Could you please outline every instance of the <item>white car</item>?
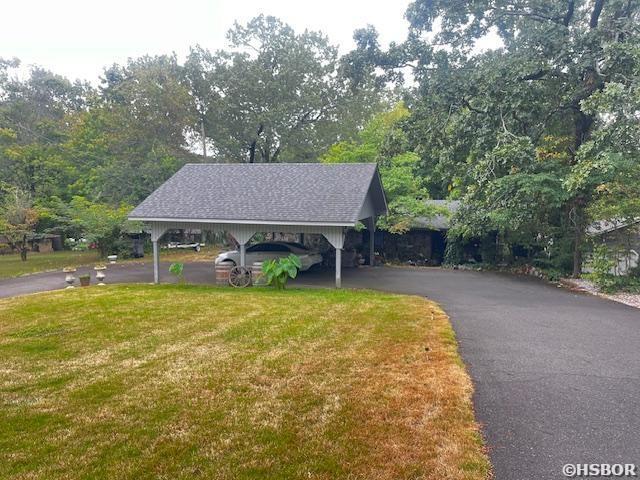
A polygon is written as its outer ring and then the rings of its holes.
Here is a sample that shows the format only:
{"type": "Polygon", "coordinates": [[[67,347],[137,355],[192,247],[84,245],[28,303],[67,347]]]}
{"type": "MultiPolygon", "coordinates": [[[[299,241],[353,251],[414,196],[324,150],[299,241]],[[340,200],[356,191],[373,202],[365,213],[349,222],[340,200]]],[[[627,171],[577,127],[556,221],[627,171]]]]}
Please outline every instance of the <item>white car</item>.
{"type": "MultiPolygon", "coordinates": [[[[300,260],[302,266],[299,271],[305,271],[309,269],[313,266],[322,263],[322,254],[311,250],[299,243],[291,242],[276,241],[272,242],[264,242],[253,245],[246,248],[246,254],[245,263],[248,268],[255,262],[262,262],[268,260],[286,257],[292,254],[296,255],[300,260]]],[[[238,249],[231,251],[220,253],[215,260],[215,265],[225,262],[229,262],[235,265],[240,265],[240,253],[238,249]]]]}

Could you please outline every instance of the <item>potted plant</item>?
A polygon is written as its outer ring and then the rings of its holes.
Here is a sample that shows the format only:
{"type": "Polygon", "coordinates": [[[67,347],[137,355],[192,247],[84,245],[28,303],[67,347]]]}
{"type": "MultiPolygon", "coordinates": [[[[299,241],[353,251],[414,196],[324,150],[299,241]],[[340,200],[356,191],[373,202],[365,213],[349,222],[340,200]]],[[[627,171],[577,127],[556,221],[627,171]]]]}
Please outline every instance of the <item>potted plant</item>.
{"type": "Polygon", "coordinates": [[[90,284],[90,275],[88,274],[83,274],[78,277],[80,282],[80,285],[84,287],[89,286],[90,284]]]}

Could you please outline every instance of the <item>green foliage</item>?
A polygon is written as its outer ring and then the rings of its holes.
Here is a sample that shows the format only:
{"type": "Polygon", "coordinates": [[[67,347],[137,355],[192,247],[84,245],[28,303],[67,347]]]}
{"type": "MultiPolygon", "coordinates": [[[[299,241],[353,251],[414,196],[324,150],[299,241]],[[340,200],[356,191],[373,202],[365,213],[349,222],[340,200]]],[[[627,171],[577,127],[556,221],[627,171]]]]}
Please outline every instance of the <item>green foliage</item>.
{"type": "Polygon", "coordinates": [[[70,202],[67,213],[71,221],[89,244],[95,244],[103,257],[110,254],[118,254],[126,257],[128,253],[127,244],[122,237],[127,230],[133,226],[128,222],[127,216],[132,207],[125,205],[113,208],[107,205],[93,202],[82,197],[76,196],[70,202]]]}
{"type": "Polygon", "coordinates": [[[38,218],[38,212],[33,206],[31,196],[27,193],[16,187],[7,187],[5,196],[0,206],[0,234],[6,237],[9,243],[12,248],[19,248],[22,260],[27,261],[27,240],[28,236],[34,233],[38,218]]]}
{"type": "Polygon", "coordinates": [[[374,29],[357,31],[357,49],[348,56],[350,75],[363,79],[382,70],[381,81],[401,81],[403,71],[410,68],[417,83],[417,98],[411,104],[411,115],[403,125],[411,151],[420,155],[420,173],[432,195],[463,199],[466,206],[456,217],[459,233],[470,237],[498,231],[511,246],[521,243],[534,250],[544,249],[549,240],[570,250],[574,275],[580,273],[586,228],[592,220],[637,217],[640,203],[638,158],[640,137],[638,128],[640,61],[640,3],[621,0],[602,2],[538,0],[485,0],[453,3],[447,0],[415,0],[405,13],[413,28],[407,40],[382,52],[374,29]],[[474,47],[477,41],[489,32],[499,35],[503,47],[485,52],[474,47]]]}
{"type": "MultiPolygon", "coordinates": [[[[39,67],[30,68],[26,77],[18,60],[0,60],[0,184],[18,189],[30,197],[41,219],[36,228],[43,232],[53,232],[75,237],[101,229],[88,217],[101,215],[73,199],[79,196],[92,204],[106,204],[103,214],[122,205],[136,205],[186,163],[203,160],[194,153],[201,145],[201,126],[214,147],[207,150],[211,159],[222,161],[316,161],[319,153],[337,140],[352,138],[371,114],[380,108],[381,100],[375,87],[365,82],[355,85],[345,77],[337,50],[322,33],[308,31],[296,33],[291,27],[272,17],[259,16],[244,25],[235,25],[228,34],[229,49],[213,53],[197,47],[182,65],[175,55],[142,56],[106,68],[97,89],[83,82],[73,82],[39,67]]],[[[102,252],[125,249],[117,233],[98,233],[102,252]]],[[[117,232],[108,220],[106,230],[117,232]]],[[[0,191],[0,203],[7,194],[0,191]]]]}
{"type": "Polygon", "coordinates": [[[429,196],[464,200],[449,236],[465,239],[498,236],[503,244],[493,261],[504,261],[516,247],[523,247],[538,264],[579,274],[586,243],[585,230],[592,221],[640,218],[640,29],[640,3],[631,1],[480,0],[472,2],[414,0],[405,14],[412,28],[406,40],[383,51],[373,26],[355,32],[356,49],[341,58],[323,34],[309,31],[297,32],[274,17],[260,16],[229,30],[229,49],[213,53],[196,46],[183,65],[172,55],[144,56],[106,69],[100,88],[68,80],[43,69],[32,67],[26,77],[18,74],[19,60],[0,60],[0,182],[28,194],[40,219],[35,229],[80,235],[83,223],[68,212],[74,197],[111,206],[138,203],[185,163],[194,160],[203,127],[210,157],[224,161],[316,161],[321,151],[323,162],[377,162],[388,197],[390,214],[378,224],[390,232],[405,232],[417,218],[438,214],[423,203],[429,196]],[[415,81],[415,88],[380,93],[383,85],[400,85],[408,69],[415,81]],[[501,48],[481,50],[475,44],[489,32],[499,36],[501,48]],[[389,111],[375,115],[390,98],[405,98],[389,111]]]}
{"type": "Polygon", "coordinates": [[[640,160],[640,126],[637,120],[637,113],[640,108],[640,45],[633,51],[635,69],[632,82],[608,82],[602,89],[581,103],[583,109],[598,119],[598,128],[587,142],[580,149],[577,161],[566,184],[571,191],[587,190],[593,192],[589,212],[591,218],[602,219],[630,219],[640,217],[640,170],[637,165],[640,160]]]}
{"type": "Polygon", "coordinates": [[[399,103],[392,110],[378,114],[371,119],[355,140],[336,143],[320,158],[323,163],[346,163],[355,162],[378,163],[382,182],[388,201],[389,215],[378,220],[378,227],[393,233],[407,232],[417,217],[427,217],[437,212],[425,204],[425,200],[429,198],[424,179],[417,174],[420,161],[419,155],[408,150],[406,136],[400,126],[410,115],[409,111],[403,103],[399,103]]]}
{"type": "Polygon", "coordinates": [[[619,291],[640,292],[640,269],[637,268],[629,270],[628,275],[615,275],[613,272],[616,262],[613,258],[612,253],[605,244],[597,244],[593,248],[590,264],[593,271],[588,276],[601,291],[607,293],[614,293],[619,291]]]}
{"type": "Polygon", "coordinates": [[[179,262],[175,262],[177,263],[172,263],[169,268],[169,272],[178,278],[178,279],[180,283],[184,283],[184,273],[183,275],[184,268],[184,264],[179,262]]]}
{"type": "Polygon", "coordinates": [[[227,34],[230,44],[229,50],[212,53],[199,47],[193,49],[185,65],[186,79],[191,88],[198,124],[193,127],[199,131],[202,122],[207,137],[214,141],[213,155],[221,159],[246,162],[307,161],[317,159],[318,153],[340,138],[349,138],[377,106],[380,102],[371,88],[352,88],[340,72],[337,50],[322,33],[310,31],[297,33],[288,25],[273,17],[260,15],[244,25],[236,24],[227,34]]]}
{"type": "Polygon", "coordinates": [[[265,261],[262,266],[262,270],[265,277],[266,284],[276,287],[279,290],[284,289],[289,278],[296,278],[298,271],[301,267],[300,259],[295,254],[291,254],[287,257],[265,261]]]}
{"type": "Polygon", "coordinates": [[[615,285],[615,276],[612,272],[616,262],[611,258],[608,248],[605,244],[600,244],[593,247],[591,265],[593,271],[591,277],[595,284],[603,291],[607,292],[612,290],[615,285]]]}

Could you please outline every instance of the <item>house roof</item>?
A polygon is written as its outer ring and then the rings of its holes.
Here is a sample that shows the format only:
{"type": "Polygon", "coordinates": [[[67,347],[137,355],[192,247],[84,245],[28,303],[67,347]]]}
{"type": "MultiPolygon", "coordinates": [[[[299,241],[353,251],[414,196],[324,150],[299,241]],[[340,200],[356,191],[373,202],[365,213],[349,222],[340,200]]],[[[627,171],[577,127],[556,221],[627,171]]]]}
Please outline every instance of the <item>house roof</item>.
{"type": "Polygon", "coordinates": [[[187,164],[157,189],[132,211],[129,218],[133,220],[162,221],[209,221],[213,223],[266,223],[285,224],[289,223],[312,224],[352,225],[363,218],[362,211],[371,210],[378,215],[386,213],[386,202],[376,165],[372,163],[326,164],[299,163],[276,163],[272,164],[187,164]]]}
{"type": "Polygon", "coordinates": [[[640,222],[640,218],[630,220],[626,219],[618,219],[602,220],[596,221],[589,225],[586,230],[589,236],[597,236],[634,225],[639,224],[640,222]]]}
{"type": "Polygon", "coordinates": [[[460,207],[461,203],[459,200],[426,200],[425,204],[429,206],[439,207],[447,209],[451,215],[438,214],[432,217],[420,217],[414,220],[414,228],[419,228],[435,230],[448,230],[450,227],[450,216],[456,212],[460,207]]]}

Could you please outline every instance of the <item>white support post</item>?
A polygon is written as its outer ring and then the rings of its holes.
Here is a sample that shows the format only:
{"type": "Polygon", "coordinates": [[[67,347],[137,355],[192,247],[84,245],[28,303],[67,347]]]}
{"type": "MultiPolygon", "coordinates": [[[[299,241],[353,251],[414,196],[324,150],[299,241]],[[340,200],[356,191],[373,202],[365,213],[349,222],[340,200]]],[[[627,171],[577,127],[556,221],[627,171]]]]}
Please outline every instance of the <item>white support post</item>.
{"type": "Polygon", "coordinates": [[[374,267],[375,263],[375,233],[376,221],[375,217],[371,217],[369,220],[368,230],[369,228],[369,265],[374,267]]]}
{"type": "Polygon", "coordinates": [[[159,283],[159,254],[158,241],[156,240],[152,241],[153,249],[153,257],[154,279],[154,283],[157,284],[159,283]]]}
{"type": "Polygon", "coordinates": [[[336,288],[341,288],[341,265],[342,249],[340,248],[336,248],[336,253],[335,258],[336,262],[335,273],[335,280],[336,288]]]}
{"type": "Polygon", "coordinates": [[[240,265],[241,267],[245,267],[246,265],[246,245],[247,244],[244,243],[240,244],[240,265]]]}
{"type": "Polygon", "coordinates": [[[323,230],[323,234],[329,243],[335,248],[336,252],[335,259],[336,263],[335,268],[335,274],[336,288],[341,288],[341,265],[342,249],[344,245],[344,229],[341,227],[329,227],[323,230]]]}
{"type": "Polygon", "coordinates": [[[154,283],[157,284],[159,283],[159,271],[160,267],[159,260],[159,251],[158,242],[162,235],[167,231],[167,226],[159,223],[151,223],[151,237],[153,248],[153,257],[154,279],[154,283]]]}
{"type": "Polygon", "coordinates": [[[245,267],[246,265],[246,245],[254,235],[255,231],[252,227],[248,227],[243,225],[235,225],[227,231],[231,234],[239,245],[240,253],[240,266],[245,267]]]}

